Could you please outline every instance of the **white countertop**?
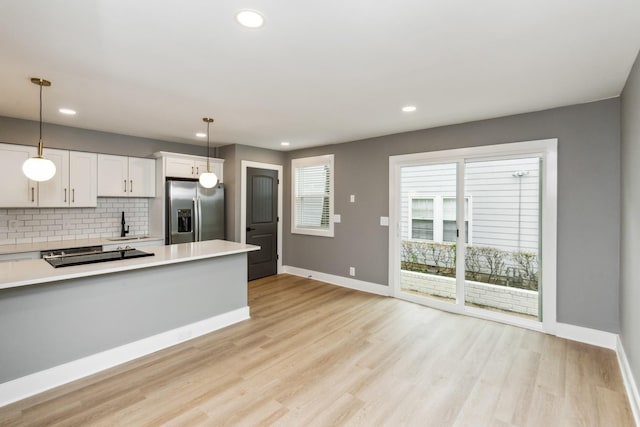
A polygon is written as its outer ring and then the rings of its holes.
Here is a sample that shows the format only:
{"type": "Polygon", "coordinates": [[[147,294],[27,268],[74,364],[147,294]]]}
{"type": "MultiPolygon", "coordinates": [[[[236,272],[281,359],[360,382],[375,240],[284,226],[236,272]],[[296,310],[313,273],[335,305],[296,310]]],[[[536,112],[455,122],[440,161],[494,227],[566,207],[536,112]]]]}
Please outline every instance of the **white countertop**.
{"type": "Polygon", "coordinates": [[[54,268],[42,259],[7,261],[0,263],[0,289],[5,289],[71,279],[153,267],[202,259],[211,258],[259,250],[259,246],[244,244],[221,240],[213,240],[200,242],[178,244],[163,246],[151,246],[142,248],[146,252],[153,252],[155,256],[137,258],[58,268],[54,268]]]}
{"type": "Polygon", "coordinates": [[[109,237],[85,239],[76,239],[46,242],[0,245],[0,255],[18,253],[33,252],[37,252],[49,250],[101,245],[126,244],[157,240],[161,241],[164,239],[159,236],[148,236],[144,238],[136,238],[136,236],[128,236],[125,241],[117,237],[109,237]]]}

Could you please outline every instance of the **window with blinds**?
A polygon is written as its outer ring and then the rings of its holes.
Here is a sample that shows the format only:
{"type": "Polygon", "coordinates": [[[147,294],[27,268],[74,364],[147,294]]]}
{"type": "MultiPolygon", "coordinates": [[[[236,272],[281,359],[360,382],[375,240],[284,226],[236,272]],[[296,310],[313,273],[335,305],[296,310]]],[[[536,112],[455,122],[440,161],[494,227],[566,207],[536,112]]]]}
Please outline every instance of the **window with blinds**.
{"type": "Polygon", "coordinates": [[[329,155],[292,160],[292,233],[305,234],[320,236],[333,237],[333,165],[334,155],[329,155]]]}
{"type": "Polygon", "coordinates": [[[415,239],[434,240],[434,203],[433,199],[427,198],[423,198],[421,199],[413,199],[412,208],[412,237],[415,239]]]}
{"type": "MultiPolygon", "coordinates": [[[[456,242],[457,237],[456,214],[456,199],[451,197],[444,197],[440,195],[426,196],[415,196],[411,195],[409,199],[410,216],[409,238],[437,242],[456,242]]],[[[469,197],[465,197],[465,211],[464,215],[465,225],[465,242],[470,243],[471,224],[469,220],[470,205],[471,201],[469,197]]]]}

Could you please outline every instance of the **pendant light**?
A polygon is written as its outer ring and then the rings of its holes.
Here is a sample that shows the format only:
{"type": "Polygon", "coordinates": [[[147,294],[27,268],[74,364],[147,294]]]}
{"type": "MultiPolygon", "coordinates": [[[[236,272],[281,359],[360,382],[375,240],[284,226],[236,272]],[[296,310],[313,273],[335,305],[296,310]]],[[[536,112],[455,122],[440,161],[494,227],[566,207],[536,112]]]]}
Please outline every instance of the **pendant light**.
{"type": "Polygon", "coordinates": [[[42,126],[43,128],[42,111],[42,90],[44,86],[48,87],[51,86],[51,82],[40,78],[31,78],[31,82],[40,86],[40,113],[39,126],[40,134],[38,146],[37,156],[27,159],[23,164],[22,168],[23,172],[30,180],[42,182],[50,179],[56,174],[56,166],[52,161],[43,157],[42,126]]]}
{"type": "Polygon", "coordinates": [[[211,172],[210,165],[210,146],[209,131],[210,125],[215,119],[206,117],[201,120],[207,123],[207,171],[201,174],[199,178],[200,185],[206,188],[212,188],[218,183],[218,178],[215,173],[211,172]]]}

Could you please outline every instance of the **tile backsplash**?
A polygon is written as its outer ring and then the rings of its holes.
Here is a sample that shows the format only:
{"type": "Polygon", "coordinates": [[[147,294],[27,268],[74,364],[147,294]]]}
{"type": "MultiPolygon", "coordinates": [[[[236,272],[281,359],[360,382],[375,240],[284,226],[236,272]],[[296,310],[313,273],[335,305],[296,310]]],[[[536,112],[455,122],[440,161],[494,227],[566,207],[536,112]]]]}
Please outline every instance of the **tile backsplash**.
{"type": "Polygon", "coordinates": [[[97,198],[97,208],[34,208],[0,209],[0,244],[33,243],[41,242],[119,236],[121,228],[121,212],[125,212],[126,225],[130,227],[129,235],[139,235],[148,233],[148,198],[97,198]]]}

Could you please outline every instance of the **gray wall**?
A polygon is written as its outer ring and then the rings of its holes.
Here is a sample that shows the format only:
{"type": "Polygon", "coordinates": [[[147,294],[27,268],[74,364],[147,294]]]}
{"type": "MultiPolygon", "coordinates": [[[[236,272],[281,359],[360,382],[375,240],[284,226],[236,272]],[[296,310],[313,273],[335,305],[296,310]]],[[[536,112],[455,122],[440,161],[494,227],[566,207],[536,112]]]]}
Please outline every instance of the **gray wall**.
{"type": "MultiPolygon", "coordinates": [[[[206,156],[206,147],[186,144],[169,142],[118,134],[82,129],[45,123],[43,129],[43,140],[45,147],[71,150],[140,157],[151,157],[155,151],[165,151],[206,156]]],[[[5,117],[0,117],[0,142],[27,145],[37,146],[39,130],[38,122],[5,117]]]]}
{"type": "MultiPolygon", "coordinates": [[[[392,155],[552,138],[558,138],[558,246],[557,275],[558,321],[617,333],[619,328],[620,162],[620,100],[616,98],[592,103],[500,118],[399,134],[347,143],[290,152],[287,159],[334,153],[335,157],[335,212],[342,215],[341,223],[335,225],[335,238],[294,235],[290,233],[290,185],[285,185],[284,264],[331,274],[348,277],[349,265],[356,268],[356,279],[388,285],[388,228],[379,225],[379,216],[388,216],[388,157],[392,155]],[[356,204],[349,203],[349,194],[356,195],[356,204]]],[[[289,162],[285,171],[286,184],[290,182],[289,162]]]]}
{"type": "Polygon", "coordinates": [[[640,170],[638,166],[640,162],[640,55],[636,60],[624,89],[622,96],[622,147],[621,152],[622,166],[621,265],[621,293],[620,297],[621,317],[621,338],[630,366],[635,378],[640,378],[640,335],[638,331],[640,323],[640,286],[639,271],[637,267],[640,256],[640,170]]]}
{"type": "Polygon", "coordinates": [[[225,196],[226,239],[239,242],[241,238],[240,222],[241,202],[241,192],[240,188],[241,178],[241,163],[243,160],[285,166],[286,153],[278,151],[236,144],[221,147],[217,150],[220,157],[225,159],[224,168],[225,196]]]}

